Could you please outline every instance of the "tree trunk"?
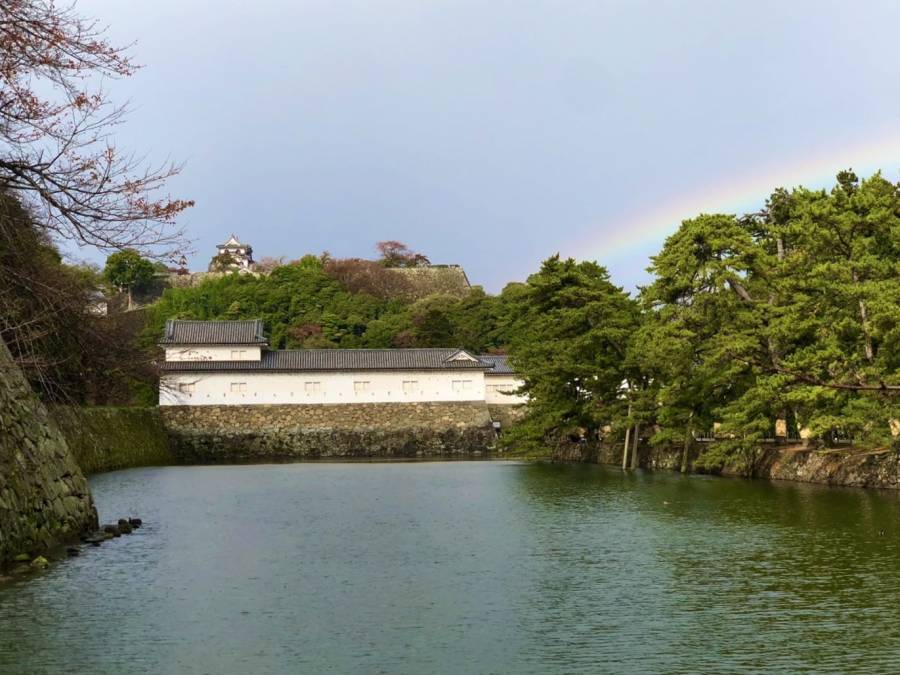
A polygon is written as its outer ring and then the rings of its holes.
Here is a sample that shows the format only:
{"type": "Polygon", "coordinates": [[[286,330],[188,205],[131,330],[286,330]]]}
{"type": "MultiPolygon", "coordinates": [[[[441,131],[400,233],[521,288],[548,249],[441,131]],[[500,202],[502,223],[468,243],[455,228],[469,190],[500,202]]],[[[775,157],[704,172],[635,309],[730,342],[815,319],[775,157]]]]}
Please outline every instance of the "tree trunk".
{"type": "MultiPolygon", "coordinates": [[[[631,430],[631,426],[629,425],[626,430],[625,442],[624,442],[622,462],[622,469],[627,471],[628,467],[628,456],[630,437],[631,430]]],[[[628,416],[630,419],[632,408],[631,403],[629,400],[628,412],[628,416]]]]}
{"type": "Polygon", "coordinates": [[[631,469],[637,469],[639,464],[638,459],[638,449],[640,434],[640,425],[639,423],[634,426],[634,433],[632,449],[631,462],[631,469]]]}
{"type": "Polygon", "coordinates": [[[127,309],[128,311],[132,310],[133,305],[132,294],[132,290],[130,286],[127,289],[127,309]]]}
{"type": "Polygon", "coordinates": [[[874,361],[874,353],[872,339],[869,329],[869,325],[866,305],[864,300],[860,299],[859,302],[860,313],[865,342],[864,346],[866,359],[870,363],[874,361]]]}
{"type": "Polygon", "coordinates": [[[693,411],[689,417],[686,429],[680,469],[681,473],[688,473],[690,469],[690,453],[692,437],[692,423],[693,411]]]}
{"type": "MultiPolygon", "coordinates": [[[[866,359],[871,364],[874,360],[874,353],[872,340],[870,332],[866,305],[865,300],[861,299],[858,301],[861,321],[861,326],[864,337],[864,351],[866,359]]],[[[854,284],[859,284],[858,276],[855,270],[851,273],[854,284]]]]}

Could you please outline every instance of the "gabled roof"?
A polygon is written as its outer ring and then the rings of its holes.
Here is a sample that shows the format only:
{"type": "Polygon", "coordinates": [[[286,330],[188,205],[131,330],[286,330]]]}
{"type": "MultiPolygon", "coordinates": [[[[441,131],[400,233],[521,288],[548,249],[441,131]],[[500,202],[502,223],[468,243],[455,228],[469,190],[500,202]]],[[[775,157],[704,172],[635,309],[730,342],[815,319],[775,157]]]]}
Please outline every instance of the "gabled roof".
{"type": "Polygon", "coordinates": [[[232,233],[227,241],[223,244],[216,245],[220,248],[229,247],[242,247],[247,248],[248,246],[238,240],[236,236],[232,233]]]}
{"type": "Polygon", "coordinates": [[[508,356],[504,355],[479,355],[478,358],[482,361],[488,363],[491,367],[491,369],[486,371],[486,374],[515,374],[515,372],[509,363],[508,356]]]}
{"type": "Polygon", "coordinates": [[[263,321],[258,320],[234,321],[167,320],[165,332],[160,344],[167,345],[267,345],[263,330],[263,321]]]}
{"type": "Polygon", "coordinates": [[[388,371],[404,370],[409,371],[436,370],[483,371],[490,367],[487,363],[459,349],[433,348],[429,349],[354,349],[286,350],[264,351],[260,361],[172,361],[161,364],[164,371],[216,371],[388,371]],[[472,360],[457,358],[461,353],[472,356],[472,360]]]}

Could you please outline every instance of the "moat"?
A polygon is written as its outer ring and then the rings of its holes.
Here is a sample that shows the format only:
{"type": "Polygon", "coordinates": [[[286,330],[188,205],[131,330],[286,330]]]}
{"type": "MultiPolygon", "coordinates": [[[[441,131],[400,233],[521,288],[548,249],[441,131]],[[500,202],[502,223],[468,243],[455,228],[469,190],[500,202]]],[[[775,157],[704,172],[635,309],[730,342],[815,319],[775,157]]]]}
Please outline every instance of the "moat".
{"type": "Polygon", "coordinates": [[[138,469],[96,475],[90,481],[102,522],[123,513],[142,516],[142,529],[54,565],[40,576],[0,588],[0,672],[183,673],[383,673],[892,672],[900,659],[900,495],[886,492],[643,472],[625,474],[609,467],[486,462],[316,463],[138,469]]]}

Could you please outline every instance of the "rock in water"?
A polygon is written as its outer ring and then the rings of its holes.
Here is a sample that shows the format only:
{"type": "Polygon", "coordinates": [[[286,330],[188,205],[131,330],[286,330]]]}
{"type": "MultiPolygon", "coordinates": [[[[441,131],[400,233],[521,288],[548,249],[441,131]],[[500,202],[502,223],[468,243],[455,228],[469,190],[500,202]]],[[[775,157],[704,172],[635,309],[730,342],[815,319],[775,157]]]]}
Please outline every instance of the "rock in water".
{"type": "Polygon", "coordinates": [[[135,529],[140,528],[142,525],[142,520],[139,518],[130,518],[129,521],[130,525],[135,529]]]}
{"type": "Polygon", "coordinates": [[[80,555],[80,549],[76,547],[68,547],[66,550],[67,555],[70,557],[76,557],[80,555]]]}
{"type": "Polygon", "coordinates": [[[112,524],[108,524],[103,526],[103,531],[116,537],[122,536],[118,526],[112,524]]]}
{"type": "Polygon", "coordinates": [[[35,559],[31,561],[31,567],[35,568],[40,569],[46,568],[49,564],[49,562],[46,558],[42,556],[35,557],[35,559]]]}

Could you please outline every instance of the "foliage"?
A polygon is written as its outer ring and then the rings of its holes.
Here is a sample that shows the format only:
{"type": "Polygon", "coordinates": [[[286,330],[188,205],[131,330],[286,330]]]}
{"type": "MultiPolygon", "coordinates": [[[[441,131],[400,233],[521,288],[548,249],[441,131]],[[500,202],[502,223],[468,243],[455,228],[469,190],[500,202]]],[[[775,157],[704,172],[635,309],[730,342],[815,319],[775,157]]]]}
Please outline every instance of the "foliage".
{"type": "Polygon", "coordinates": [[[623,383],[626,378],[625,357],[630,336],[638,325],[639,315],[636,303],[610,281],[606,269],[592,262],[579,263],[554,256],[544,262],[539,272],[531,276],[522,292],[517,294],[515,329],[511,345],[511,362],[524,380],[522,391],[530,397],[527,417],[514,431],[509,440],[535,445],[545,445],[564,435],[594,435],[621,413],[623,383]]]}
{"type": "Polygon", "coordinates": [[[149,355],[138,348],[135,337],[143,328],[140,312],[108,317],[96,316],[88,309],[95,300],[101,278],[95,269],[64,264],[56,249],[16,198],[0,194],[0,335],[35,389],[47,400],[81,403],[131,402],[134,398],[134,384],[153,378],[149,355]]]}
{"type": "Polygon", "coordinates": [[[431,261],[424,255],[410,250],[407,245],[401,242],[392,240],[377,242],[376,247],[380,254],[379,262],[382,266],[390,268],[420,267],[429,265],[431,261]]]}
{"type": "Polygon", "coordinates": [[[238,262],[230,253],[226,252],[215,255],[211,260],[209,267],[209,272],[217,272],[221,273],[231,271],[238,267],[238,262]]]}
{"type": "Polygon", "coordinates": [[[0,5],[0,189],[17,196],[41,218],[36,225],[55,235],[104,249],[163,247],[170,253],[181,243],[181,233],[172,229],[174,218],[193,202],[156,196],[168,179],[179,172],[178,166],[146,167],[129,154],[121,152],[111,143],[110,130],[124,121],[124,109],[113,105],[99,86],[106,78],[129,77],[137,69],[123,49],[106,42],[101,24],[81,17],[71,4],[58,4],[44,0],[4,0],[0,5]]]}
{"type": "Polygon", "coordinates": [[[394,270],[387,268],[379,262],[355,258],[349,259],[328,259],[325,264],[324,270],[327,274],[341,283],[345,288],[354,293],[363,293],[382,299],[403,297],[409,293],[409,284],[404,276],[396,274],[394,270]]]}
{"type": "MultiPolygon", "coordinates": [[[[154,336],[159,334],[164,318],[264,318],[274,347],[402,347],[461,346],[478,353],[508,351],[530,401],[525,420],[508,439],[533,446],[550,445],[568,437],[620,439],[626,429],[638,425],[654,442],[681,446],[685,468],[696,450],[695,437],[716,435],[720,439],[696,460],[707,468],[727,461],[753,467],[762,440],[774,436],[776,420],[825,444],[849,437],[866,446],[891,443],[891,424],[900,417],[900,283],[900,188],[877,175],[863,182],[850,172],[842,172],[833,191],[776,190],[761,211],[744,217],[707,213],[684,221],[651,262],[652,282],[634,299],[612,284],[605,269],[595,263],[550,258],[524,283],[511,284],[494,297],[475,287],[463,295],[438,293],[414,300],[397,280],[403,276],[379,262],[307,256],[262,278],[233,276],[167,292],[155,312],[154,336]]],[[[409,256],[408,249],[397,242],[382,242],[385,258],[409,256]]]]}
{"type": "Polygon", "coordinates": [[[693,415],[696,423],[721,422],[720,441],[702,462],[713,465],[736,460],[752,468],[760,441],[773,435],[776,418],[825,443],[848,437],[861,444],[881,445],[891,442],[891,420],[897,419],[900,388],[900,283],[900,189],[877,174],[862,183],[850,171],[840,173],[833,191],[775,190],[763,211],[740,219],[726,215],[704,216],[684,222],[653,261],[654,282],[641,293],[645,309],[642,365],[660,384],[657,440],[666,440],[693,415]]]}
{"type": "Polygon", "coordinates": [[[506,350],[509,332],[505,295],[491,296],[476,288],[464,297],[436,295],[415,302],[388,293],[394,282],[388,281],[382,286],[380,274],[398,278],[378,264],[358,265],[358,261],[335,261],[327,257],[304,256],[301,260],[276,268],[267,276],[233,275],[207,280],[196,287],[169,289],[151,310],[152,319],[147,340],[149,345],[157,340],[166,319],[177,318],[210,320],[260,318],[264,320],[273,348],[370,348],[456,346],[477,352],[506,350]]]}
{"type": "Polygon", "coordinates": [[[103,273],[104,277],[114,287],[123,291],[139,291],[147,289],[153,280],[156,269],[151,261],[144,258],[134,249],[125,249],[110,255],[107,259],[103,273]]]}

